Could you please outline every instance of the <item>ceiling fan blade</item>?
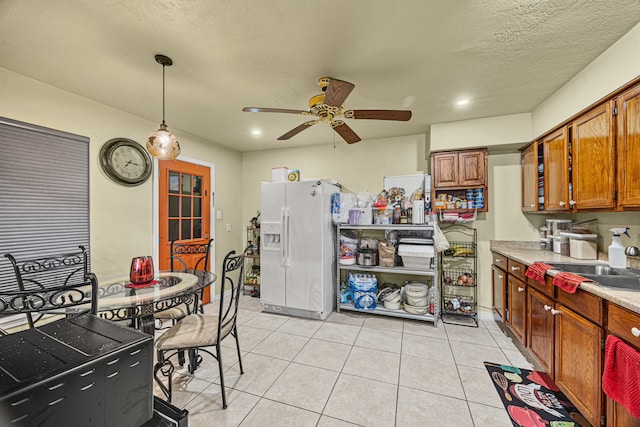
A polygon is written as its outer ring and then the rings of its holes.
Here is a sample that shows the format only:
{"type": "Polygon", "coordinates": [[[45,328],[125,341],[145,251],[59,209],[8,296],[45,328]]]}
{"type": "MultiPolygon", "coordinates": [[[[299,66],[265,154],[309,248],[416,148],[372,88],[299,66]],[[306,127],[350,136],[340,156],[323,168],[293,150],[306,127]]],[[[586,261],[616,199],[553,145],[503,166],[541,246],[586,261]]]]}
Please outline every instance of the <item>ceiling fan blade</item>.
{"type": "Polygon", "coordinates": [[[402,121],[408,121],[412,116],[412,112],[408,110],[349,110],[344,113],[344,118],[359,119],[387,120],[402,121]]]}
{"type": "Polygon", "coordinates": [[[313,120],[311,121],[307,121],[286,133],[278,138],[276,139],[281,140],[287,140],[313,125],[317,123],[319,121],[317,120],[313,120]]]}
{"type": "Polygon", "coordinates": [[[361,141],[361,139],[347,124],[340,120],[336,120],[331,122],[331,126],[348,144],[352,144],[361,141]]]}
{"type": "Polygon", "coordinates": [[[272,108],[252,107],[245,107],[241,110],[244,112],[257,112],[280,113],[299,114],[304,115],[311,115],[308,111],[303,110],[285,109],[272,108]]]}
{"type": "Polygon", "coordinates": [[[327,87],[326,87],[324,99],[324,104],[331,106],[337,107],[341,107],[344,102],[356,85],[345,81],[331,78],[327,87]]]}

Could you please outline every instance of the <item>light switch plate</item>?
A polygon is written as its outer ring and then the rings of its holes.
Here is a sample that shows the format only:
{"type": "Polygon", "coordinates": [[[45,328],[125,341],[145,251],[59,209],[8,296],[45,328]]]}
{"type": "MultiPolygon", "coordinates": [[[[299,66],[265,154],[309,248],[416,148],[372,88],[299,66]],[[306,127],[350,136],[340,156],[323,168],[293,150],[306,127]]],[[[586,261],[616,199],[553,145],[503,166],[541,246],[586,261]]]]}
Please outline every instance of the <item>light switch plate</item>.
{"type": "Polygon", "coordinates": [[[226,224],[226,231],[229,232],[231,231],[231,224],[226,224]]]}
{"type": "Polygon", "coordinates": [[[222,218],[222,212],[223,211],[219,210],[216,212],[216,216],[217,220],[221,220],[222,218]]]}

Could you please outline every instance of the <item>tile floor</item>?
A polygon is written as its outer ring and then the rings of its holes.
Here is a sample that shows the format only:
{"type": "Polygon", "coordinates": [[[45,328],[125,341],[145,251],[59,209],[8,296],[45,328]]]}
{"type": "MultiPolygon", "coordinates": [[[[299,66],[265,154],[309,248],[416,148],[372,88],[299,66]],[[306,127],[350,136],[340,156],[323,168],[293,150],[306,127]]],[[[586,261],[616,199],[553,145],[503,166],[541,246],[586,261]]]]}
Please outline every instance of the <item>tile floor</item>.
{"type": "MultiPolygon", "coordinates": [[[[205,354],[202,366],[191,377],[183,368],[174,379],[174,405],[189,409],[189,427],[212,426],[427,426],[512,426],[483,362],[490,361],[531,369],[531,365],[486,313],[478,328],[439,323],[437,328],[430,323],[351,312],[334,313],[325,321],[316,321],[261,312],[260,299],[242,296],[239,312],[239,336],[245,374],[239,375],[234,339],[228,338],[223,342],[228,409],[222,410],[217,362],[205,354]]],[[[208,304],[205,312],[214,312],[216,304],[208,304]]]]}

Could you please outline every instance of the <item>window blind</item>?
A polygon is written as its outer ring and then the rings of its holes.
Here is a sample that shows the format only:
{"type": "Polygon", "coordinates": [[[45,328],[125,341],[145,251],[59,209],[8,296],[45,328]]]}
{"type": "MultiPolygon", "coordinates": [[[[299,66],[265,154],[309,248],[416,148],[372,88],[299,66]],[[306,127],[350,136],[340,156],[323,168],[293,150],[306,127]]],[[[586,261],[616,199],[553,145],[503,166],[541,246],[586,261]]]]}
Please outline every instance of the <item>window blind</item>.
{"type": "Polygon", "coordinates": [[[3,254],[11,253],[17,260],[77,251],[79,244],[89,249],[89,138],[0,117],[0,291],[5,288],[18,289],[11,263],[3,254]]]}

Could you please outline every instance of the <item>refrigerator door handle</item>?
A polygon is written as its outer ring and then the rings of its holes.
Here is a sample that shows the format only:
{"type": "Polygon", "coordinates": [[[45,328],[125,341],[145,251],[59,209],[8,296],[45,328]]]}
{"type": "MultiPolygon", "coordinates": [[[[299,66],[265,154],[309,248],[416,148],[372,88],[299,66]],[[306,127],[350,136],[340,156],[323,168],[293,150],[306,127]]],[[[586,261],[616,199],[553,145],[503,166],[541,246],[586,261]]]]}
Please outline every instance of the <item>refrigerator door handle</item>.
{"type": "Polygon", "coordinates": [[[282,267],[285,267],[286,254],[285,241],[285,223],[286,219],[285,208],[281,208],[280,235],[279,234],[280,242],[280,263],[282,267]]]}
{"type": "Polygon", "coordinates": [[[285,221],[284,232],[285,260],[284,264],[287,268],[290,264],[290,212],[289,208],[285,208],[285,221]]]}

